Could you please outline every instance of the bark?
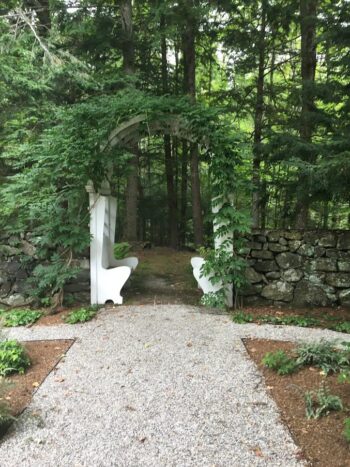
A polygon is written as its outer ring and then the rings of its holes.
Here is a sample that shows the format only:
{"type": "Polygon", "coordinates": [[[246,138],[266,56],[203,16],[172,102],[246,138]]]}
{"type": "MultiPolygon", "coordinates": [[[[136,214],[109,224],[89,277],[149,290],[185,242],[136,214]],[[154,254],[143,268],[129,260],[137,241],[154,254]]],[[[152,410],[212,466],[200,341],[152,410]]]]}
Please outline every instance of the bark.
{"type": "MultiPolygon", "coordinates": [[[[174,180],[174,164],[172,152],[171,139],[169,135],[164,135],[164,142],[165,165],[166,173],[167,194],[168,210],[168,233],[169,243],[172,248],[177,248],[179,243],[178,232],[178,218],[177,195],[174,180]]],[[[162,14],[160,22],[160,27],[162,35],[161,40],[162,73],[162,81],[163,93],[167,94],[169,90],[168,87],[168,75],[167,52],[167,48],[165,32],[165,20],[162,14]]]]}
{"type": "Polygon", "coordinates": [[[188,175],[188,146],[186,141],[183,141],[182,150],[181,176],[181,198],[180,221],[180,225],[181,245],[185,246],[186,240],[186,235],[187,213],[187,197],[188,175]]]}
{"type": "Polygon", "coordinates": [[[266,13],[267,1],[262,1],[262,13],[261,28],[259,34],[259,41],[258,45],[259,55],[256,102],[255,106],[254,125],[254,138],[253,161],[253,175],[252,179],[254,188],[252,200],[252,225],[256,228],[260,226],[261,220],[261,178],[260,174],[261,166],[261,150],[263,125],[264,107],[264,89],[265,59],[265,53],[266,43],[265,39],[266,33],[266,13]]]}
{"type": "MultiPolygon", "coordinates": [[[[138,166],[139,156],[137,143],[133,149],[134,154],[130,162],[130,171],[128,176],[125,196],[126,200],[126,220],[123,235],[124,240],[132,242],[137,241],[137,222],[138,200],[138,189],[139,185],[138,178],[138,166]]],[[[125,73],[132,74],[135,72],[135,57],[133,33],[132,8],[132,0],[122,0],[120,3],[120,11],[123,36],[122,41],[123,65],[125,73]]]]}
{"type": "Polygon", "coordinates": [[[49,0],[24,0],[24,6],[35,10],[35,13],[38,20],[38,32],[41,36],[45,37],[49,32],[51,28],[51,18],[49,0]]]}
{"type": "MultiPolygon", "coordinates": [[[[196,58],[195,43],[197,28],[196,22],[191,11],[188,11],[186,26],[183,38],[184,70],[184,78],[185,92],[189,95],[194,103],[196,100],[196,58]]],[[[191,168],[191,183],[192,205],[192,210],[194,237],[194,243],[198,246],[203,244],[203,220],[201,202],[199,167],[199,162],[198,145],[192,142],[190,146],[191,168]]]]}
{"type": "MultiPolygon", "coordinates": [[[[300,119],[300,137],[303,142],[307,144],[312,143],[312,139],[314,126],[311,115],[315,108],[313,87],[315,79],[316,63],[316,42],[317,0],[300,0],[301,41],[301,68],[302,88],[301,95],[302,105],[300,119]]],[[[307,175],[300,175],[299,179],[300,193],[298,197],[296,208],[296,217],[295,228],[306,228],[308,223],[309,215],[310,198],[309,189],[309,181],[307,175]]],[[[313,162],[313,155],[310,153],[303,157],[309,162],[313,162]]]]}

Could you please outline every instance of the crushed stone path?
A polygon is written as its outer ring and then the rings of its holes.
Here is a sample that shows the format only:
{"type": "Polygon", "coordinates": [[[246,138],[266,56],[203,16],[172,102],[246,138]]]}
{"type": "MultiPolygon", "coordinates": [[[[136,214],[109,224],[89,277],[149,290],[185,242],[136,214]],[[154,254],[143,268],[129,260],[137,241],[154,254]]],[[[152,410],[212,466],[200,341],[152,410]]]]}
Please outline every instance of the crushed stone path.
{"type": "Polygon", "coordinates": [[[0,467],[82,467],[128,466],[132,467],[193,466],[199,467],[256,466],[277,466],[290,467],[303,465],[298,459],[298,451],[288,431],[282,424],[275,404],[267,393],[262,376],[248,356],[241,337],[263,337],[286,340],[340,337],[337,333],[327,331],[275,326],[235,325],[227,315],[203,314],[199,308],[186,306],[155,306],[121,307],[115,312],[102,312],[97,319],[83,325],[70,326],[66,325],[8,330],[8,336],[24,340],[75,338],[75,342],[64,358],[36,392],[32,402],[0,444],[0,467]]]}

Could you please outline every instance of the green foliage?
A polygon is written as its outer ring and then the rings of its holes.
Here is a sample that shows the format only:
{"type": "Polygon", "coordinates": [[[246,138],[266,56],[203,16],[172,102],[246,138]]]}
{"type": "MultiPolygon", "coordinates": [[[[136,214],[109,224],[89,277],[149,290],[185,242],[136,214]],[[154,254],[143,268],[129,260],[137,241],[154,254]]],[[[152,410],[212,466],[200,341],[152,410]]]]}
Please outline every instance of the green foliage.
{"type": "Polygon", "coordinates": [[[350,349],[337,350],[332,342],[324,341],[313,343],[304,343],[297,348],[297,353],[298,357],[297,362],[301,365],[309,365],[321,368],[324,373],[328,374],[331,372],[335,373],[350,366],[350,349]]]}
{"type": "Polygon", "coordinates": [[[42,312],[34,310],[24,309],[14,309],[10,311],[3,314],[3,325],[7,327],[24,326],[32,324],[38,320],[43,314],[42,312]]]}
{"type": "Polygon", "coordinates": [[[345,321],[338,323],[330,328],[333,329],[336,331],[346,333],[350,333],[350,321],[345,321]]]}
{"type": "Polygon", "coordinates": [[[350,443],[350,418],[346,418],[344,421],[344,429],[343,433],[346,440],[346,441],[350,443]]]}
{"type": "Polygon", "coordinates": [[[64,319],[65,322],[69,324],[74,324],[81,323],[89,321],[93,318],[95,317],[97,311],[96,308],[91,307],[87,308],[84,308],[84,307],[77,310],[75,310],[69,313],[64,319]]]}
{"type": "Polygon", "coordinates": [[[301,316],[280,316],[280,317],[268,315],[258,316],[257,320],[265,323],[277,325],[293,325],[301,327],[311,327],[319,325],[320,321],[318,319],[301,316]]]}
{"type": "Polygon", "coordinates": [[[10,422],[15,419],[11,415],[7,404],[3,401],[3,397],[9,389],[10,385],[3,377],[0,377],[0,438],[5,432],[10,422]]]}
{"type": "Polygon", "coordinates": [[[235,323],[239,324],[250,323],[254,321],[254,317],[250,314],[243,311],[236,311],[236,312],[232,314],[232,319],[235,323]]]}
{"type": "Polygon", "coordinates": [[[125,242],[121,242],[114,245],[114,255],[115,259],[120,260],[118,259],[123,259],[127,257],[131,249],[131,245],[129,243],[125,242]]]}
{"type": "Polygon", "coordinates": [[[309,419],[318,419],[322,416],[327,415],[331,411],[339,411],[343,409],[343,405],[341,399],[337,396],[330,394],[328,389],[325,386],[316,391],[309,391],[305,393],[305,403],[306,417],[309,419]]]}
{"type": "Polygon", "coordinates": [[[285,375],[290,374],[294,372],[298,369],[300,365],[295,359],[291,358],[282,350],[279,350],[275,352],[269,352],[263,357],[262,362],[266,367],[271,369],[275,371],[280,375],[285,375]]]}
{"type": "Polygon", "coordinates": [[[29,366],[30,365],[30,361],[27,355],[23,346],[14,340],[10,340],[6,341],[0,342],[0,376],[6,376],[13,373],[24,373],[29,366]]]}
{"type": "Polygon", "coordinates": [[[226,307],[226,294],[224,290],[221,290],[215,293],[211,292],[202,295],[200,303],[203,305],[209,307],[221,309],[225,309],[226,307]]]}

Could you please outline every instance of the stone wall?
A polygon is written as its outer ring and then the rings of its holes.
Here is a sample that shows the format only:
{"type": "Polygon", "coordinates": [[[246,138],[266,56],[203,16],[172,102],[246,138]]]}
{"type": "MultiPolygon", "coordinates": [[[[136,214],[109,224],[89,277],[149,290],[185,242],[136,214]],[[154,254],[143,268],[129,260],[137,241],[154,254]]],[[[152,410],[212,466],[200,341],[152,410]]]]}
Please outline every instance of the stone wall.
{"type": "Polygon", "coordinates": [[[350,306],[350,231],[310,231],[288,230],[254,230],[247,243],[247,258],[249,266],[246,274],[250,284],[243,291],[244,301],[246,305],[260,304],[289,305],[297,307],[312,306],[350,306]]]}
{"type": "MultiPolygon", "coordinates": [[[[246,255],[248,262],[247,277],[250,283],[243,292],[244,305],[273,304],[299,307],[308,306],[350,306],[350,231],[308,231],[286,230],[254,230],[248,241],[246,255]]],[[[0,236],[0,305],[23,306],[32,302],[26,294],[27,280],[38,261],[35,248],[35,241],[29,234],[18,236],[0,236]]],[[[66,294],[82,302],[89,302],[89,260],[85,258],[74,261],[81,268],[81,272],[75,280],[66,286],[66,294]]]]}
{"type": "MultiPolygon", "coordinates": [[[[34,268],[38,263],[38,259],[36,255],[35,241],[30,234],[23,234],[19,236],[13,235],[0,235],[0,306],[19,307],[32,304],[33,299],[28,296],[28,279],[31,275],[34,268]]],[[[75,265],[80,267],[81,271],[76,279],[66,286],[66,294],[71,295],[73,299],[84,302],[88,302],[90,293],[90,284],[89,259],[83,258],[75,261],[75,265]]]]}

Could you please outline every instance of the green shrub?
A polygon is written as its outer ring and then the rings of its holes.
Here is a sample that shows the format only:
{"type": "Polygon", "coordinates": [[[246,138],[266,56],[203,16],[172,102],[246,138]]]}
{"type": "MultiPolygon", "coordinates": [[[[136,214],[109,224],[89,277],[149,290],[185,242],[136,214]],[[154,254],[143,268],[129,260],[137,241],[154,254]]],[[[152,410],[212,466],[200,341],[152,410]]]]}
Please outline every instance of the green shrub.
{"type": "Polygon", "coordinates": [[[350,364],[350,349],[342,350],[338,350],[335,348],[333,343],[325,341],[321,341],[316,343],[304,343],[297,348],[298,359],[297,360],[300,365],[309,365],[321,368],[324,373],[328,375],[331,371],[335,373],[347,368],[350,364]]]}
{"type": "Polygon", "coordinates": [[[222,309],[226,309],[226,294],[224,290],[220,290],[217,292],[209,292],[205,294],[202,296],[200,301],[202,305],[214,308],[222,309]]]}
{"type": "Polygon", "coordinates": [[[290,374],[296,371],[299,367],[298,363],[293,359],[289,357],[284,351],[280,350],[274,352],[269,352],[263,357],[262,362],[266,367],[271,369],[277,372],[277,374],[282,375],[290,374]]]}
{"type": "Polygon", "coordinates": [[[330,394],[327,388],[323,387],[317,391],[309,391],[305,393],[305,403],[306,417],[309,419],[317,419],[322,416],[326,415],[331,411],[339,411],[343,409],[342,400],[337,396],[330,394]]]}
{"type": "Polygon", "coordinates": [[[0,376],[6,376],[12,373],[24,373],[26,369],[30,366],[30,361],[27,355],[23,346],[16,341],[12,340],[0,342],[0,376]]]}
{"type": "Polygon", "coordinates": [[[301,316],[282,316],[280,317],[268,315],[264,315],[262,316],[258,316],[258,320],[267,324],[280,325],[293,325],[301,327],[310,327],[319,325],[320,321],[314,318],[305,317],[301,316]]]}
{"type": "Polygon", "coordinates": [[[10,422],[15,418],[11,416],[8,406],[5,402],[1,401],[1,398],[4,396],[8,389],[10,385],[3,377],[0,377],[0,438],[6,431],[10,423],[10,422]]]}
{"type": "Polygon", "coordinates": [[[336,331],[346,333],[350,333],[350,321],[343,321],[345,322],[341,322],[331,327],[336,331]]]}
{"type": "Polygon", "coordinates": [[[88,307],[90,308],[81,308],[77,310],[70,312],[64,319],[65,322],[69,324],[73,324],[85,322],[90,320],[96,315],[97,309],[92,307],[88,307]]]}
{"type": "Polygon", "coordinates": [[[43,314],[42,312],[33,310],[25,309],[14,309],[10,311],[3,314],[3,325],[7,327],[23,326],[27,325],[32,324],[38,320],[43,314]]]}
{"type": "Polygon", "coordinates": [[[254,319],[252,315],[243,311],[238,311],[234,313],[233,312],[232,319],[233,321],[238,324],[249,323],[253,322],[254,319]]]}
{"type": "Polygon", "coordinates": [[[131,245],[130,244],[126,242],[121,242],[123,243],[116,243],[114,246],[114,255],[116,259],[124,259],[129,253],[131,249],[131,245]]]}
{"type": "Polygon", "coordinates": [[[346,440],[350,443],[350,418],[346,418],[344,422],[344,427],[345,425],[344,431],[343,433],[346,440]]]}

